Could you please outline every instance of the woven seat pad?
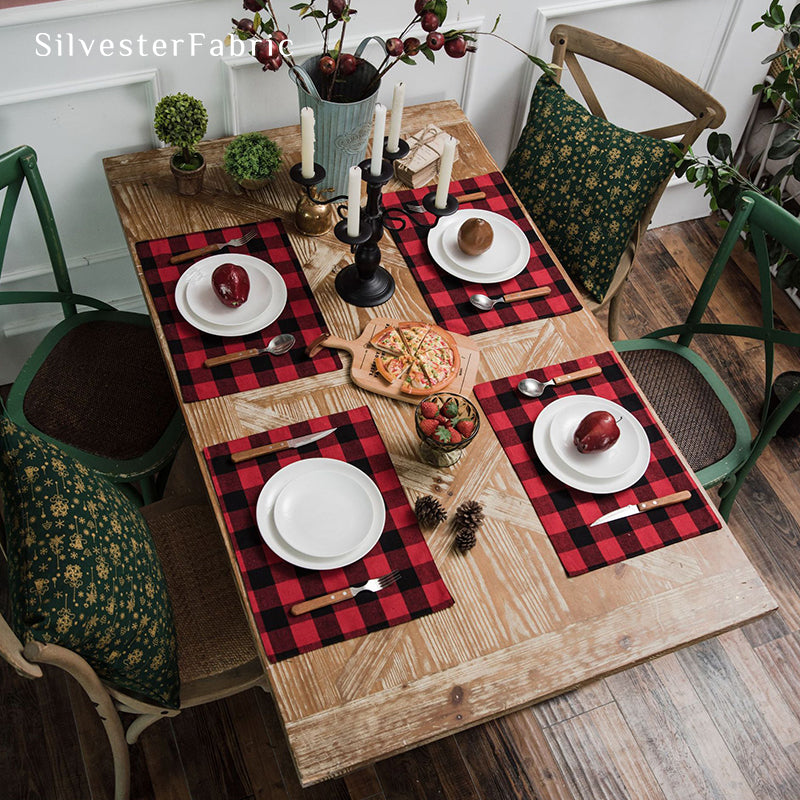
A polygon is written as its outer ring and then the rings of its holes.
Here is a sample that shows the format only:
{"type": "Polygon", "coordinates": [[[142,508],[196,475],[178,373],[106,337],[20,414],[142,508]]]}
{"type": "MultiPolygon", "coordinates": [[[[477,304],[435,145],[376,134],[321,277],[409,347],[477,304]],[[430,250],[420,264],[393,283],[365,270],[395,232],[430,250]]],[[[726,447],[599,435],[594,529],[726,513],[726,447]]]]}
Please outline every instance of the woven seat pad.
{"type": "Polygon", "coordinates": [[[187,505],[183,499],[172,498],[143,508],[142,512],[152,533],[165,575],[172,606],[178,642],[178,658],[181,683],[186,684],[195,680],[212,677],[244,665],[257,658],[255,647],[234,582],[230,564],[213,511],[207,503],[195,502],[187,505]]]}
{"type": "Polygon", "coordinates": [[[154,447],[164,432],[176,410],[175,400],[152,328],[116,321],[90,321],[70,330],[52,350],[32,380],[24,399],[24,413],[31,424],[44,433],[61,442],[98,456],[122,460],[136,459],[154,447]]]}
{"type": "Polygon", "coordinates": [[[716,462],[731,452],[735,443],[735,431],[727,411],[698,370],[690,362],[673,352],[653,349],[649,350],[625,351],[619,353],[686,459],[695,472],[716,462]]]}

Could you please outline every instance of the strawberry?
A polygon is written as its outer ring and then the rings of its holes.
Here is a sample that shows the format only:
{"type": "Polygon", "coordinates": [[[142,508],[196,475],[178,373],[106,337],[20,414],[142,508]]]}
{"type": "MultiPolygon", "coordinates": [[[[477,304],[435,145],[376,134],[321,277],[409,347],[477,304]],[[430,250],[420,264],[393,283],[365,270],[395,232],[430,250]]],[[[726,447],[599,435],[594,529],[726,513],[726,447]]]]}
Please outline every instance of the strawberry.
{"type": "Polygon", "coordinates": [[[437,441],[444,444],[448,444],[451,442],[451,438],[454,433],[460,436],[457,432],[450,429],[442,425],[438,425],[433,434],[432,438],[437,441]]]}
{"type": "Polygon", "coordinates": [[[432,436],[438,427],[438,422],[434,419],[424,418],[419,421],[419,430],[423,432],[427,436],[432,436]]]}
{"type": "Polygon", "coordinates": [[[442,407],[442,413],[447,417],[451,418],[451,419],[456,417],[458,413],[458,404],[455,399],[451,399],[442,407]]]}
{"type": "Polygon", "coordinates": [[[442,425],[449,426],[451,425],[451,420],[447,417],[439,413],[435,418],[438,423],[442,425]]]}
{"type": "Polygon", "coordinates": [[[459,444],[462,440],[462,434],[456,429],[450,429],[450,444],[459,444]]]}
{"type": "Polygon", "coordinates": [[[474,430],[475,426],[473,421],[468,419],[461,419],[456,423],[455,427],[458,432],[465,438],[469,438],[472,434],[474,430]]]}
{"type": "Polygon", "coordinates": [[[435,419],[439,412],[438,406],[433,401],[422,401],[420,404],[420,412],[425,419],[435,419]]]}

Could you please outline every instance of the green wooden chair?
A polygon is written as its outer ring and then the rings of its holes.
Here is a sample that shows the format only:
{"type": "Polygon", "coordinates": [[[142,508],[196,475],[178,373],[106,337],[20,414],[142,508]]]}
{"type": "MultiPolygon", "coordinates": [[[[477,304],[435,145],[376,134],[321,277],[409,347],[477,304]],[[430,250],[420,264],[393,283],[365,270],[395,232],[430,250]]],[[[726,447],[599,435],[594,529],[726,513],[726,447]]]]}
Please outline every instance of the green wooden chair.
{"type": "Polygon", "coordinates": [[[56,291],[0,291],[0,305],[39,303],[59,303],[65,318],[46,334],[13,383],[7,402],[7,414],[17,423],[34,430],[113,482],[137,485],[145,502],[154,500],[154,475],[170,463],[185,430],[148,316],[117,311],[105,302],[73,292],[55,220],[37,165],[34,149],[23,145],[0,156],[0,186],[5,195],[0,216],[0,272],[4,261],[13,217],[23,185],[28,185],[38,217],[55,279],[56,291]],[[77,306],[88,306],[92,311],[78,311],[77,306]]]}
{"type": "Polygon", "coordinates": [[[774,323],[772,285],[768,239],[778,242],[795,255],[800,255],[800,221],[772,201],[754,192],[745,192],[739,199],[736,212],[718,248],[685,323],[657,330],[640,339],[615,342],[615,346],[705,488],[720,483],[721,513],[727,519],[736,496],[750,470],[778,429],[800,402],[800,386],[790,391],[771,412],[769,402],[773,380],[775,344],[800,348],[800,334],[776,328],[774,323]],[[696,333],[745,338],[763,342],[765,362],[763,405],[757,430],[753,436],[746,417],[726,385],[706,361],[689,348],[696,333]],[[761,325],[728,324],[701,321],[720,278],[745,225],[749,226],[758,267],[761,307],[761,325]],[[676,335],[677,341],[665,340],[676,335]]]}

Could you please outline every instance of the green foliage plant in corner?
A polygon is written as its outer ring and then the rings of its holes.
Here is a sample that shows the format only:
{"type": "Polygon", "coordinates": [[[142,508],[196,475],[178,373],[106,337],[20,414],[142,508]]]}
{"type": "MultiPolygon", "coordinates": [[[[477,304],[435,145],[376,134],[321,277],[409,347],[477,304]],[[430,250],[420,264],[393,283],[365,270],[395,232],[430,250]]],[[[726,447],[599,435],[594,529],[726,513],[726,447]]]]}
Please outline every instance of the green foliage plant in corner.
{"type": "MultiPolygon", "coordinates": [[[[780,126],[767,152],[768,159],[788,161],[773,174],[765,173],[757,186],[751,178],[763,156],[763,151],[755,154],[750,163],[739,163],[733,150],[730,135],[712,132],[707,141],[708,156],[698,156],[691,151],[684,155],[674,146],[682,158],[676,168],[676,174],[685,178],[708,194],[711,209],[732,214],[739,194],[748,189],[764,194],[783,206],[782,184],[789,175],[800,181],[800,49],[800,2],[787,15],[780,0],[771,0],[768,10],[751,26],[753,31],[764,25],[781,34],[780,48],[763,59],[762,64],[772,64],[773,83],[759,83],[753,87],[753,94],[760,94],[775,107],[775,113],[766,124],[780,126]]],[[[776,245],[770,255],[776,267],[776,282],[783,288],[800,288],[800,261],[776,245]]],[[[751,248],[750,237],[746,235],[746,245],[751,248]]],[[[724,219],[720,223],[724,228],[728,223],[724,219]]]]}
{"type": "Polygon", "coordinates": [[[266,184],[278,170],[281,165],[281,148],[272,140],[260,132],[249,132],[236,137],[225,149],[223,163],[226,172],[246,189],[257,188],[266,184]]]}

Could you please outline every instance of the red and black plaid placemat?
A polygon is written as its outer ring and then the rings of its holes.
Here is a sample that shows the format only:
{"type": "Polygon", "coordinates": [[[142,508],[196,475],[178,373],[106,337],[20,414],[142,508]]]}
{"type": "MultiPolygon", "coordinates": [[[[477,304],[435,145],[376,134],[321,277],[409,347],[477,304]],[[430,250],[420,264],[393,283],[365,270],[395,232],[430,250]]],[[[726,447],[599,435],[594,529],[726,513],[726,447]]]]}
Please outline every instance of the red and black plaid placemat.
{"type": "Polygon", "coordinates": [[[206,231],[136,243],[137,253],[169,346],[184,401],[190,402],[226,395],[340,369],[343,364],[333,350],[324,350],[312,360],[305,355],[305,347],[321,334],[327,326],[280,220],[267,220],[257,224],[206,231]],[[174,255],[239,236],[257,227],[258,235],[245,246],[221,251],[246,254],[262,259],[276,268],[286,284],[288,294],[286,306],[277,321],[257,333],[242,337],[222,337],[200,332],[179,314],[174,297],[177,280],[195,261],[170,266],[169,259],[174,255]],[[266,355],[209,369],[202,365],[207,358],[251,348],[264,346],[279,333],[292,333],[297,340],[291,351],[281,356],[266,355]]]}
{"type": "MultiPolygon", "coordinates": [[[[402,231],[392,230],[392,235],[419,286],[423,297],[438,324],[451,331],[467,335],[496,329],[515,324],[574,312],[582,307],[528,221],[500,172],[495,172],[451,183],[451,194],[456,195],[484,191],[487,199],[464,204],[464,208],[481,208],[501,214],[517,223],[531,243],[531,257],[527,268],[517,276],[498,284],[467,283],[450,275],[436,265],[429,253],[427,245],[427,231],[408,222],[402,231]],[[483,312],[470,305],[468,297],[478,292],[494,297],[541,286],[551,286],[551,293],[546,297],[495,306],[492,311],[483,312]]],[[[385,194],[383,201],[387,209],[408,202],[418,202],[432,190],[428,187],[385,194]]],[[[417,218],[424,219],[430,224],[436,219],[430,214],[420,214],[417,218]]]]}
{"type": "Polygon", "coordinates": [[[568,575],[573,576],[721,528],[721,523],[715,511],[697,490],[696,481],[683,467],[670,444],[666,440],[659,425],[647,409],[613,353],[604,353],[481,384],[473,390],[520,480],[568,575]],[[567,487],[547,471],[535,453],[532,441],[533,423],[541,411],[555,399],[577,394],[594,395],[619,403],[642,424],[651,446],[650,462],[643,477],[631,488],[609,495],[594,495],[567,487]],[[692,497],[686,502],[589,528],[589,524],[605,513],[626,505],[666,495],[683,490],[692,490],[692,497]],[[540,400],[524,397],[516,389],[519,380],[527,376],[543,380],[596,365],[602,368],[602,375],[557,387],[548,387],[540,400]]]}
{"type": "Polygon", "coordinates": [[[357,408],[206,448],[204,453],[221,506],[253,613],[268,659],[275,661],[405,622],[451,606],[454,602],[444,583],[422,535],[368,407],[357,408]],[[361,469],[375,482],[383,496],[386,508],[386,524],[378,544],[362,559],[347,567],[319,572],[293,566],[275,555],[263,542],[255,521],[256,502],[263,486],[281,468],[297,460],[319,457],[335,458],[361,469]],[[402,573],[398,583],[376,593],[362,592],[355,598],[296,617],[289,615],[289,607],[299,602],[366,582],[396,569],[402,573]],[[335,432],[311,444],[234,465],[230,453],[331,428],[338,427],[335,432]]]}

